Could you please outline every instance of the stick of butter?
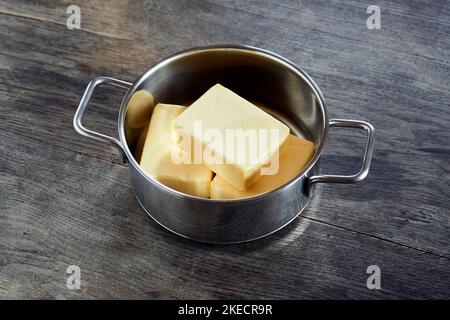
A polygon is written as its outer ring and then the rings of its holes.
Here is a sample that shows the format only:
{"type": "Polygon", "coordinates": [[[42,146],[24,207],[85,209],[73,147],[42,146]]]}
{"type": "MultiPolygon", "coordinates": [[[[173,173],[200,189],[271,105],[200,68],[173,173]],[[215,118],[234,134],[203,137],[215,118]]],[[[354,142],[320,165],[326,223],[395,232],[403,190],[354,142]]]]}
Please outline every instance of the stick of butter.
{"type": "Polygon", "coordinates": [[[148,131],[149,125],[149,123],[147,123],[147,125],[142,129],[136,144],[134,155],[137,162],[139,163],[141,159],[148,131]]]}
{"type": "Polygon", "coordinates": [[[192,140],[189,144],[194,146],[190,149],[184,151],[196,154],[191,158],[196,159],[198,153],[195,146],[200,145],[200,151],[203,155],[207,148],[214,155],[214,159],[221,159],[221,162],[195,161],[195,163],[202,163],[217,174],[240,190],[246,190],[261,176],[260,169],[274,153],[276,153],[280,146],[286,139],[289,134],[289,128],[281,122],[259,108],[220,84],[216,84],[191,105],[188,109],[176,118],[173,123],[174,131],[178,136],[178,143],[186,137],[180,138],[180,131],[192,140]],[[237,146],[231,146],[227,137],[231,132],[237,137],[250,137],[252,132],[257,132],[255,141],[246,144],[244,151],[237,146]],[[271,133],[275,132],[278,137],[266,144],[265,148],[260,147],[260,132],[264,130],[268,133],[266,137],[271,137],[271,133]],[[205,135],[214,131],[221,136],[224,143],[211,145],[205,135]],[[244,161],[237,161],[240,155],[246,155],[244,161]],[[252,156],[249,155],[248,151],[252,151],[252,156]]]}
{"type": "Polygon", "coordinates": [[[281,148],[285,149],[280,157],[279,170],[276,175],[264,175],[247,190],[241,191],[230,184],[217,174],[210,185],[210,195],[211,199],[233,199],[250,197],[271,191],[283,185],[300,173],[309,162],[313,156],[315,151],[314,144],[307,140],[290,134],[286,141],[281,148]]]}
{"type": "Polygon", "coordinates": [[[146,90],[139,90],[133,94],[128,103],[126,113],[126,121],[129,126],[133,128],[142,128],[149,122],[151,114],[152,109],[154,106],[154,99],[151,93],[146,90]]]}
{"type": "Polygon", "coordinates": [[[153,97],[151,93],[145,90],[139,90],[133,94],[128,103],[126,111],[125,126],[125,134],[127,142],[130,147],[134,146],[138,139],[141,133],[143,128],[149,123],[152,112],[154,105],[154,101],[153,97]]]}
{"type": "Polygon", "coordinates": [[[172,139],[171,134],[171,127],[172,121],[186,109],[186,107],[176,105],[164,104],[159,103],[155,107],[150,122],[140,162],[140,164],[144,171],[157,180],[167,186],[174,189],[187,194],[208,198],[209,196],[209,188],[212,177],[212,171],[200,164],[177,164],[173,160],[172,156],[173,148],[180,149],[172,139]]]}

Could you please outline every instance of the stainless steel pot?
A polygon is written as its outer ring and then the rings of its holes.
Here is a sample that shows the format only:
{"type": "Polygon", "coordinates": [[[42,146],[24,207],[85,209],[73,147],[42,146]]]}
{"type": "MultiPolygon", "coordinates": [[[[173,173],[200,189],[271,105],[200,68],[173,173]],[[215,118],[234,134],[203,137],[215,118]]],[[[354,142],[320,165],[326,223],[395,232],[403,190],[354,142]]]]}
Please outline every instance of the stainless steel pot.
{"type": "Polygon", "coordinates": [[[249,241],[266,236],[284,227],[300,214],[312,197],[315,185],[319,183],[353,183],[364,180],[369,171],[373,151],[374,133],[373,126],[364,121],[328,119],[326,103],[320,89],[308,75],[294,64],[286,59],[268,51],[248,46],[220,45],[194,48],[171,56],[154,65],[133,83],[106,77],[99,77],[89,83],[74,117],[74,126],[77,132],[94,139],[112,143],[120,152],[123,164],[128,162],[130,179],[136,198],[148,215],[165,228],[181,236],[198,241],[214,243],[232,243],[249,241]],[[195,100],[215,83],[220,83],[247,99],[270,107],[267,111],[289,126],[292,132],[314,142],[316,151],[310,163],[299,175],[283,186],[271,192],[250,198],[235,200],[213,200],[187,195],[169,188],[155,180],[145,173],[134,158],[125,136],[125,118],[128,101],[136,90],[145,89],[152,93],[156,102],[187,104],[195,100]],[[366,130],[368,135],[362,167],[358,173],[349,176],[331,175],[319,175],[319,160],[327,138],[329,127],[346,127],[366,130]],[[82,116],[96,86],[104,83],[127,89],[121,104],[118,120],[119,140],[87,129],[81,124],[82,116]]]}

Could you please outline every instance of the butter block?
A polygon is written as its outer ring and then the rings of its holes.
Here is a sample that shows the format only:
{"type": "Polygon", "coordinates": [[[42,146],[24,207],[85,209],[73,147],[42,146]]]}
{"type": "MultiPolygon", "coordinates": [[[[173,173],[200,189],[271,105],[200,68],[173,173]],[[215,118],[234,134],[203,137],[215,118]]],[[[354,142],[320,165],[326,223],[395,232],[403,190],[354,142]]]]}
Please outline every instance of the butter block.
{"type": "Polygon", "coordinates": [[[140,90],[136,91],[130,99],[127,106],[126,113],[126,122],[131,128],[135,128],[139,129],[142,128],[149,122],[154,104],[154,99],[151,93],[146,90],[140,90]]]}
{"type": "Polygon", "coordinates": [[[210,186],[210,195],[211,199],[233,199],[251,197],[271,191],[283,185],[299,174],[309,162],[313,156],[315,151],[314,144],[307,140],[290,134],[286,141],[281,148],[285,149],[280,157],[279,170],[276,175],[263,175],[247,190],[241,191],[230,184],[220,176],[216,175],[210,186]]]}
{"type": "Polygon", "coordinates": [[[126,111],[125,124],[125,136],[128,144],[130,148],[134,147],[138,141],[143,130],[149,123],[154,105],[154,101],[153,97],[149,91],[143,90],[139,90],[133,94],[128,103],[126,111]]]}
{"type": "Polygon", "coordinates": [[[217,159],[222,161],[195,161],[198,153],[193,146],[190,150],[182,149],[190,154],[195,163],[202,163],[225,180],[240,190],[248,189],[261,175],[260,170],[276,152],[289,135],[289,128],[281,122],[251,103],[220,84],[216,84],[205,93],[173,121],[174,132],[178,135],[178,141],[182,146],[187,135],[191,140],[190,145],[200,145],[201,153],[204,153],[206,148],[217,159]],[[250,141],[250,134],[247,146],[242,150],[238,146],[232,148],[226,137],[231,132],[237,133],[236,137],[245,136],[250,131],[257,132],[256,141],[250,141]],[[210,144],[211,140],[205,139],[205,133],[214,131],[223,137],[223,144],[210,144]],[[264,147],[259,148],[261,136],[258,132],[266,130],[269,143],[264,147]],[[276,132],[276,139],[270,139],[272,132],[276,132]],[[244,160],[239,160],[237,154],[244,155],[244,160]],[[251,148],[253,156],[247,154],[251,148]],[[197,129],[200,123],[201,131],[197,129]]]}
{"type": "Polygon", "coordinates": [[[133,128],[127,125],[125,127],[125,135],[128,146],[131,148],[136,144],[142,130],[141,128],[133,128]]]}
{"type": "Polygon", "coordinates": [[[147,123],[147,125],[142,129],[136,144],[134,155],[135,158],[138,163],[140,162],[147,135],[149,126],[149,123],[147,123]]]}
{"type": "Polygon", "coordinates": [[[144,171],[157,180],[167,186],[174,189],[187,194],[208,198],[209,196],[209,189],[213,174],[211,170],[200,164],[178,164],[172,160],[172,153],[175,148],[181,151],[172,138],[171,133],[171,127],[172,121],[186,109],[186,107],[176,105],[164,104],[159,103],[155,107],[153,111],[144,145],[140,164],[144,171]]]}

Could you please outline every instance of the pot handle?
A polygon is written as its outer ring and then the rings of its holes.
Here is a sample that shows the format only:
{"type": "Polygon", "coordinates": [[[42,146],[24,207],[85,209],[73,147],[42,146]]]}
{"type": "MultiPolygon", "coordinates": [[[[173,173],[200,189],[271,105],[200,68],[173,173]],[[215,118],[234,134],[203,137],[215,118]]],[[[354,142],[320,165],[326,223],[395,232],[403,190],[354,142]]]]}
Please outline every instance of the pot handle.
{"type": "Polygon", "coordinates": [[[113,86],[125,89],[129,89],[132,85],[132,83],[125,81],[108,77],[97,77],[89,83],[81,99],[78,107],[74,116],[73,125],[76,131],[80,134],[99,141],[107,142],[111,143],[114,147],[118,149],[121,157],[121,163],[124,164],[126,163],[126,155],[124,151],[123,147],[121,143],[118,139],[93,131],[86,128],[82,125],[82,118],[85,110],[89,102],[95,88],[99,85],[103,83],[109,84],[113,86]]]}
{"type": "Polygon", "coordinates": [[[363,160],[363,164],[359,172],[353,175],[319,175],[313,176],[309,178],[309,184],[311,185],[319,183],[338,183],[347,184],[359,182],[364,180],[367,176],[369,172],[372,157],[373,153],[374,143],[374,127],[370,123],[363,121],[353,120],[337,119],[330,120],[330,127],[340,127],[362,129],[367,131],[367,141],[363,160]]]}

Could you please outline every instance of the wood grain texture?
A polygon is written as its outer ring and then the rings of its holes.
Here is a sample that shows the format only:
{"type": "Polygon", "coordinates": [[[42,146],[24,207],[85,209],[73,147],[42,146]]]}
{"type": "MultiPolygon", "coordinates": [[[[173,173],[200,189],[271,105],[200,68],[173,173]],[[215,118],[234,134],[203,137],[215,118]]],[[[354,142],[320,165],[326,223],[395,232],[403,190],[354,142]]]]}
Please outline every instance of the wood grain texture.
{"type": "Polygon", "coordinates": [[[58,147],[29,138],[14,139],[14,135],[3,131],[0,137],[4,179],[3,194],[9,200],[0,204],[2,214],[2,256],[0,278],[0,296],[8,298],[184,298],[441,298],[446,297],[450,272],[447,259],[419,252],[308,219],[300,219],[284,230],[263,240],[241,245],[212,246],[181,239],[169,233],[151,221],[139,208],[128,185],[126,168],[58,147]],[[383,291],[371,291],[366,288],[366,267],[372,264],[379,265],[383,271],[383,291]],[[82,271],[82,290],[72,292],[65,287],[66,267],[73,264],[79,265],[82,271]],[[14,151],[10,153],[11,141],[14,141],[14,151]]]}
{"type": "MultiPolygon", "coordinates": [[[[407,298],[450,298],[450,245],[450,154],[449,141],[450,7],[447,1],[378,1],[382,14],[382,29],[373,31],[366,28],[366,4],[355,1],[308,2],[298,1],[80,1],[82,30],[67,30],[65,9],[72,1],[0,1],[0,133],[1,137],[0,244],[0,298],[407,298]],[[369,178],[359,185],[319,185],[315,197],[301,219],[270,238],[245,245],[231,246],[206,246],[180,239],[159,228],[139,209],[128,184],[126,167],[117,164],[113,148],[77,135],[72,126],[73,114],[88,81],[101,74],[132,81],[153,63],[174,52],[194,46],[215,43],[238,43],[258,46],[278,53],[297,63],[315,79],[324,93],[332,117],[364,119],[372,123],[377,131],[375,154],[369,178]],[[65,287],[65,270],[69,264],[81,265],[83,281],[82,290],[72,292],[65,287]],[[372,291],[365,287],[365,269],[372,264],[380,265],[383,273],[382,291],[372,291]]],[[[363,147],[363,136],[348,130],[332,130],[322,165],[323,173],[354,173],[358,168],[363,147]]],[[[117,134],[116,118],[122,92],[100,89],[88,110],[86,124],[93,129],[112,135],[117,134]]]]}

